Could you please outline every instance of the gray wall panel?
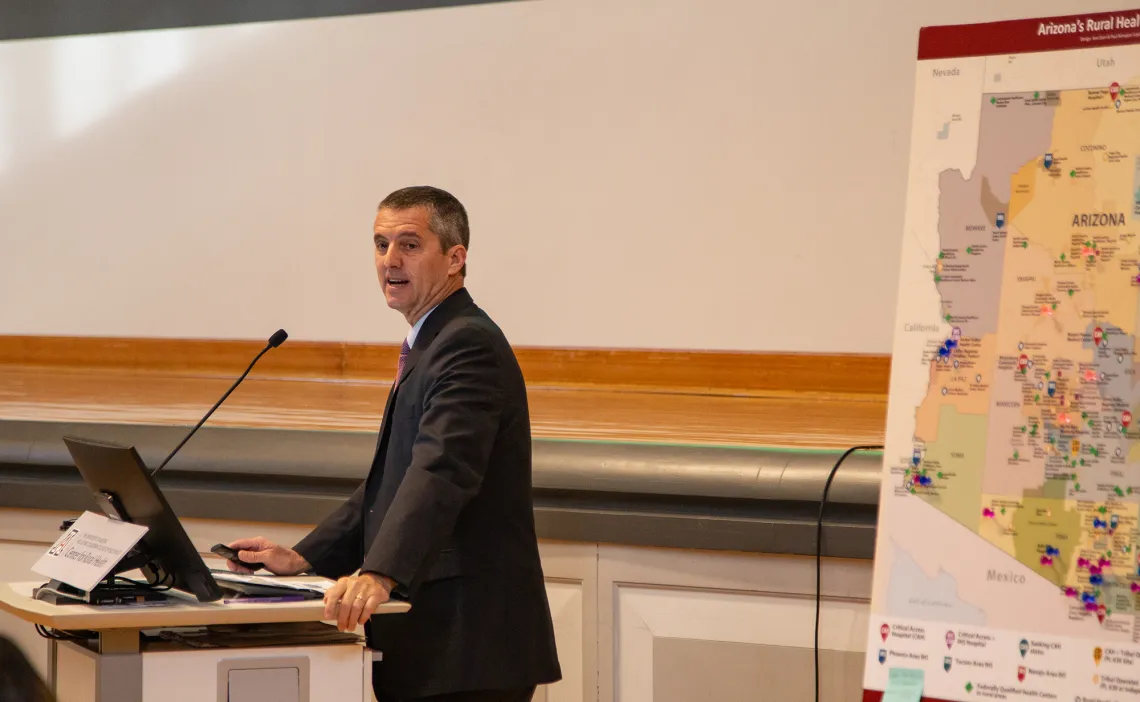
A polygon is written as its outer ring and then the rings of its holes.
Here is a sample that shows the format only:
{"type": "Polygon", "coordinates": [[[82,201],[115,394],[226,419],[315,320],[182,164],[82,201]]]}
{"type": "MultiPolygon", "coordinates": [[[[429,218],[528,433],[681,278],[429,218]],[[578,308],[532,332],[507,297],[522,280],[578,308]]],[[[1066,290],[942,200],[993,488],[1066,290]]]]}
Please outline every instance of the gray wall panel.
{"type": "MultiPolygon", "coordinates": [[[[536,525],[542,538],[572,541],[806,555],[814,555],[818,502],[826,476],[841,452],[813,452],[536,440],[533,445],[536,525]]],[[[366,476],[375,446],[375,433],[203,427],[156,479],[180,517],[307,524],[318,523],[344,501],[366,476]]],[[[78,511],[95,508],[61,440],[63,436],[78,436],[136,446],[147,465],[157,465],[182,437],[187,428],[166,426],[0,421],[0,507],[78,511]]],[[[831,488],[822,544],[825,556],[871,558],[873,550],[881,458],[855,453],[843,465],[831,488]]]]}

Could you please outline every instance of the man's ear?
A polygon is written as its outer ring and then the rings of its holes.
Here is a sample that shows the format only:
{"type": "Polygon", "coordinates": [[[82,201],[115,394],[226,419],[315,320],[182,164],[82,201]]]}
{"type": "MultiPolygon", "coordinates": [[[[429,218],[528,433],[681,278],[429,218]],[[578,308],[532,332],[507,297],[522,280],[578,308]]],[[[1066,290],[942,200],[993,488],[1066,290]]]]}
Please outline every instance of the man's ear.
{"type": "Polygon", "coordinates": [[[461,245],[454,245],[448,252],[449,262],[448,275],[457,275],[462,271],[465,265],[467,252],[465,247],[461,245]]]}

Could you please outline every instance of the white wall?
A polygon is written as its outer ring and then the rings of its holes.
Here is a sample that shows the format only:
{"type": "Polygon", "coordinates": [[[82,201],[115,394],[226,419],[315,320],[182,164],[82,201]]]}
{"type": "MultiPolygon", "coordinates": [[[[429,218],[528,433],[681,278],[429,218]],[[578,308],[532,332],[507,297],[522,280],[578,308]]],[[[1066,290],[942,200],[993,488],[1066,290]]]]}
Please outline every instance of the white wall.
{"type": "Polygon", "coordinates": [[[470,289],[519,345],[890,352],[894,317],[918,27],[1122,8],[1105,0],[968,0],[958,3],[822,0],[776,3],[738,0],[535,0],[505,4],[315,20],[0,43],[0,333],[260,338],[282,325],[298,339],[396,341],[406,332],[401,318],[384,309],[371,267],[370,224],[376,202],[405,183],[432,183],[450,189],[468,205],[473,222],[470,289]]]}

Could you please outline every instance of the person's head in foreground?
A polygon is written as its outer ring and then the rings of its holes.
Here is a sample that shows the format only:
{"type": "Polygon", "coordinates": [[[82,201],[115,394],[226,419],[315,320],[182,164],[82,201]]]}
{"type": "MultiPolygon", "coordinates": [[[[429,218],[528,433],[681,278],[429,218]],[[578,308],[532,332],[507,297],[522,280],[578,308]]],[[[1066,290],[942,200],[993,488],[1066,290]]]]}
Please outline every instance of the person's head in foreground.
{"type": "Polygon", "coordinates": [[[4,636],[0,636],[0,702],[54,702],[54,697],[22,651],[14,642],[4,636]]]}

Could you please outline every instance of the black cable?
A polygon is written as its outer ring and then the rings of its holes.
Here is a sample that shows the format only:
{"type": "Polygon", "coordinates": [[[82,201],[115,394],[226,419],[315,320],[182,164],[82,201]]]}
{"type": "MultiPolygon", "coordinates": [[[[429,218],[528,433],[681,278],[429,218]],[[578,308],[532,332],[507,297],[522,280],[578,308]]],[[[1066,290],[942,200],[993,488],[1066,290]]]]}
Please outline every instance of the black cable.
{"type": "MultiPolygon", "coordinates": [[[[164,573],[163,580],[153,583],[141,581],[118,574],[114,574],[110,575],[104,580],[99,583],[96,589],[100,591],[109,591],[117,588],[124,587],[141,590],[154,591],[165,591],[170,589],[173,584],[173,578],[164,573]]],[[[152,562],[147,567],[157,567],[152,562]]]]}
{"type": "Polygon", "coordinates": [[[94,637],[94,632],[83,631],[79,633],[63,630],[53,629],[39,624],[35,624],[35,628],[37,632],[41,637],[50,639],[63,640],[86,641],[94,637]]]}
{"type": "Polygon", "coordinates": [[[819,630],[821,606],[822,554],[822,542],[823,520],[828,492],[835,475],[842,464],[849,456],[858,451],[875,450],[882,450],[884,446],[857,446],[849,449],[842,454],[831,469],[827,477],[822,493],[817,523],[816,544],[816,579],[815,612],[814,655],[815,702],[820,702],[819,630]]]}
{"type": "Polygon", "coordinates": [[[173,578],[165,578],[161,581],[153,584],[139,581],[134,579],[123,576],[115,575],[116,584],[123,584],[141,590],[157,592],[164,592],[170,590],[173,584],[173,578]]]}

